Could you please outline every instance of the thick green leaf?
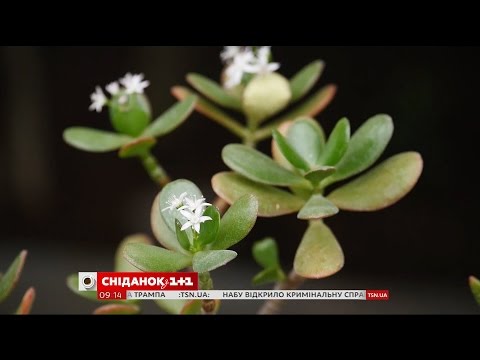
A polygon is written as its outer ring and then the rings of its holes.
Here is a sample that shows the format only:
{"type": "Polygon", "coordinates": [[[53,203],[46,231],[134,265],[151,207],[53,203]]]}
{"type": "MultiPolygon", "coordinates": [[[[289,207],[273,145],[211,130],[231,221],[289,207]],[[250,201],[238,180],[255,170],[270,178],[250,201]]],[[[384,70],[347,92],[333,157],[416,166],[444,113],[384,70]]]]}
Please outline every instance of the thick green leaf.
{"type": "Polygon", "coordinates": [[[265,238],[265,239],[255,242],[252,248],[252,253],[255,260],[259,265],[266,269],[270,268],[274,268],[279,266],[279,260],[278,247],[276,241],[272,238],[265,238]]]}
{"type": "MultiPolygon", "coordinates": [[[[294,167],[285,157],[282,152],[279,148],[277,143],[274,138],[273,140],[272,138],[271,145],[271,149],[272,157],[276,162],[282,166],[287,169],[292,170],[294,169],[294,167]]],[[[286,135],[289,128],[293,123],[293,121],[287,121],[279,126],[278,129],[273,129],[276,130],[286,138],[286,135]]]]}
{"type": "Polygon", "coordinates": [[[108,305],[101,306],[96,309],[95,310],[93,314],[98,315],[129,315],[136,314],[140,313],[141,309],[137,305],[129,304],[106,304],[108,305]]]}
{"type": "Polygon", "coordinates": [[[286,138],[288,139],[290,145],[295,149],[297,153],[311,165],[316,165],[325,145],[325,139],[323,131],[315,120],[306,118],[301,118],[293,123],[288,129],[286,138]]]}
{"type": "Polygon", "coordinates": [[[287,159],[289,163],[296,167],[297,169],[301,169],[307,171],[310,169],[310,166],[297,152],[288,142],[288,140],[277,130],[273,130],[273,138],[281,152],[283,156],[287,159]]]}
{"type": "Polygon", "coordinates": [[[180,314],[185,305],[187,304],[188,300],[184,300],[180,299],[176,300],[157,299],[153,301],[163,310],[169,314],[173,314],[176,315],[180,314]]]}
{"type": "Polygon", "coordinates": [[[253,194],[258,201],[258,216],[267,217],[272,217],[289,214],[296,212],[305,204],[304,200],[290,193],[271,186],[258,184],[240,175],[230,172],[223,172],[215,175],[212,179],[212,187],[216,194],[231,204],[241,197],[247,194],[253,194]]]}
{"type": "Polygon", "coordinates": [[[124,249],[127,244],[132,244],[136,243],[143,244],[151,244],[151,238],[144,234],[135,234],[125,238],[120,244],[116,250],[115,259],[115,265],[114,270],[117,272],[135,272],[139,270],[133,266],[124,258],[123,253],[124,249]]]}
{"type": "Polygon", "coordinates": [[[191,265],[192,263],[192,257],[188,255],[183,254],[164,249],[157,246],[141,244],[126,244],[124,251],[124,256],[132,265],[143,271],[150,272],[172,272],[181,270],[191,265]]]}
{"type": "Polygon", "coordinates": [[[18,281],[22,271],[25,261],[27,254],[27,250],[22,250],[17,256],[6,272],[3,275],[0,280],[0,303],[6,299],[15,287],[18,281]]]}
{"type": "Polygon", "coordinates": [[[470,276],[469,279],[469,285],[475,300],[480,306],[480,280],[473,276],[470,276]]]}
{"type": "Polygon", "coordinates": [[[321,166],[312,170],[304,175],[305,178],[311,182],[314,188],[316,188],[320,182],[326,178],[331,175],[336,171],[336,167],[326,166],[321,166]]]}
{"type": "Polygon", "coordinates": [[[353,176],[365,170],[373,164],[382,154],[389,142],[393,133],[393,123],[391,118],[387,115],[382,114],[373,117],[368,120],[355,132],[350,141],[347,151],[340,162],[336,165],[337,171],[332,176],[325,180],[323,186],[327,186],[333,183],[353,176]]]}
{"type": "Polygon", "coordinates": [[[226,264],[235,258],[236,258],[237,254],[235,251],[227,250],[207,250],[205,251],[201,251],[194,254],[192,263],[193,267],[193,271],[200,273],[208,272],[216,269],[226,264]]]}
{"type": "Polygon", "coordinates": [[[194,109],[197,98],[196,96],[191,95],[186,97],[183,101],[177,103],[170,108],[149,125],[143,132],[142,136],[153,137],[159,137],[171,132],[183,123],[188,117],[194,109]]]}
{"type": "Polygon", "coordinates": [[[319,164],[329,166],[333,166],[337,164],[342,158],[345,154],[347,150],[350,139],[350,126],[349,122],[347,118],[343,118],[337,123],[330,136],[327,143],[325,148],[318,162],[319,164]]]}
{"type": "Polygon", "coordinates": [[[423,167],[423,162],[420,154],[413,152],[407,152],[393,156],[358,178],[332,192],[327,198],[341,209],[353,211],[374,211],[379,210],[394,204],[410,192],[417,182],[421,174],[423,167]]]}
{"type": "Polygon", "coordinates": [[[191,245],[189,237],[186,231],[182,231],[181,229],[182,225],[178,219],[175,220],[176,232],[176,236],[178,241],[184,250],[185,249],[186,251],[190,251],[191,245]]]}
{"type": "Polygon", "coordinates": [[[105,302],[97,299],[97,292],[95,291],[79,291],[79,283],[78,274],[72,274],[67,277],[67,285],[70,290],[79,296],[94,302],[105,302]]]}
{"type": "Polygon", "coordinates": [[[298,219],[306,220],[317,219],[328,217],[337,214],[339,210],[334,204],[320,194],[316,194],[311,197],[300,211],[297,216],[298,219]]]}
{"type": "Polygon", "coordinates": [[[246,194],[236,200],[233,203],[221,219],[218,234],[215,241],[211,246],[212,249],[217,250],[227,249],[239,242],[247,236],[256,222],[258,210],[258,200],[252,195],[246,194]]]}
{"type": "Polygon", "coordinates": [[[238,98],[233,96],[224,90],[219,84],[208,78],[199,74],[193,73],[187,74],[187,81],[198,91],[204,95],[211,100],[224,107],[231,109],[237,110],[241,110],[242,108],[241,100],[238,98]]]}
{"type": "Polygon", "coordinates": [[[192,181],[181,179],[171,182],[164,187],[160,193],[160,210],[162,215],[165,222],[172,232],[176,232],[175,225],[175,220],[178,215],[178,211],[174,210],[163,210],[170,206],[169,201],[174,198],[179,198],[182,193],[187,193],[187,197],[199,199],[203,196],[201,192],[196,185],[192,181]]]}
{"type": "Polygon", "coordinates": [[[335,95],[337,89],[335,85],[327,85],[319,90],[305,101],[286,114],[280,118],[273,121],[273,123],[277,124],[281,124],[285,121],[294,120],[299,117],[307,116],[308,117],[314,117],[322,111],[333,99],[335,95]]]}
{"type": "Polygon", "coordinates": [[[117,132],[136,137],[140,136],[145,129],[149,124],[151,120],[151,108],[147,98],[144,94],[132,94],[128,95],[128,100],[126,103],[120,102],[124,94],[120,94],[113,97],[110,102],[109,107],[110,119],[113,127],[117,132]]]}
{"type": "Polygon", "coordinates": [[[260,285],[269,283],[273,283],[278,281],[282,281],[286,279],[286,277],[285,273],[281,269],[277,267],[273,267],[273,268],[264,269],[264,270],[255,275],[253,279],[252,280],[253,285],[260,285]]]}
{"type": "Polygon", "coordinates": [[[262,153],[247,146],[238,144],[231,144],[224,147],[222,151],[222,156],[224,163],[233,170],[249,179],[263,184],[283,186],[298,185],[304,185],[306,181],[301,176],[290,171],[284,168],[267,156],[262,153]]]}
{"type": "Polygon", "coordinates": [[[200,300],[190,300],[185,303],[180,312],[181,315],[197,315],[201,314],[202,310],[202,301],[200,300]]]}
{"type": "Polygon", "coordinates": [[[63,137],[64,141],[70,145],[80,150],[91,152],[107,152],[116,150],[135,139],[126,135],[83,127],[72,127],[64,130],[63,137]]]}
{"type": "Polygon", "coordinates": [[[120,158],[129,158],[142,156],[146,154],[156,143],[155,138],[151,137],[142,137],[144,138],[139,138],[122,146],[118,153],[120,158]]]}
{"type": "Polygon", "coordinates": [[[198,238],[198,242],[203,246],[210,244],[216,240],[220,225],[220,214],[218,210],[215,206],[209,206],[204,210],[203,216],[208,216],[212,218],[212,220],[206,221],[200,225],[200,234],[198,238]]]}
{"type": "Polygon", "coordinates": [[[300,245],[297,250],[294,262],[294,269],[297,274],[306,278],[313,279],[318,279],[328,277],[340,271],[344,264],[344,257],[343,252],[333,233],[322,221],[311,221],[307,230],[304,235],[300,245]]]}
{"type": "Polygon", "coordinates": [[[290,86],[292,94],[291,102],[295,102],[301,98],[309,92],[318,80],[322,73],[325,65],[324,62],[318,60],[313,62],[306,66],[295,75],[290,81],[290,86]]]}
{"type": "Polygon", "coordinates": [[[25,293],[19,306],[16,312],[17,315],[25,315],[30,314],[33,303],[35,299],[35,291],[33,287],[30,287],[25,293]]]}
{"type": "Polygon", "coordinates": [[[151,227],[156,239],[166,248],[173,251],[185,253],[186,252],[179,243],[175,234],[167,225],[162,215],[161,210],[160,200],[161,192],[156,197],[153,203],[151,211],[151,227]]]}
{"type": "MultiPolygon", "coordinates": [[[[235,120],[220,109],[208,101],[200,97],[196,101],[195,109],[199,112],[227,129],[237,136],[243,139],[245,135],[245,130],[242,125],[235,120]]],[[[172,93],[176,98],[181,100],[194,93],[188,89],[184,87],[175,86],[171,90],[172,93]]]]}

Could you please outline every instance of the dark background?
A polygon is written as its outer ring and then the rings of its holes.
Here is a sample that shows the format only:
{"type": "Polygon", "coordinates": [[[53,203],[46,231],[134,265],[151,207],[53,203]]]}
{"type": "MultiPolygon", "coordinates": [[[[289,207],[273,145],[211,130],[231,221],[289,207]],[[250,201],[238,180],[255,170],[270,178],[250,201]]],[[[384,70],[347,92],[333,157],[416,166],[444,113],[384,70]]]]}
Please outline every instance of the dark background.
{"type": "MultiPolygon", "coordinates": [[[[337,236],[345,252],[346,262],[343,270],[331,278],[306,283],[305,288],[391,289],[391,301],[383,303],[351,302],[288,302],[285,313],[384,313],[413,314],[436,313],[480,313],[466,285],[469,274],[480,275],[480,243],[475,232],[477,221],[477,144],[480,71],[480,50],[474,47],[394,47],[390,46],[272,47],[275,60],[281,62],[281,73],[289,78],[304,65],[318,58],[328,63],[320,84],[335,83],[340,87],[334,102],[318,118],[328,133],[340,117],[348,116],[354,129],[369,117],[378,113],[389,113],[394,119],[396,133],[382,158],[407,150],[418,150],[425,159],[424,172],[416,188],[396,206],[374,213],[341,213],[327,221],[337,236]]],[[[107,112],[99,114],[87,111],[95,85],[104,85],[128,72],[144,72],[151,85],[146,91],[156,117],[175,101],[168,90],[175,84],[185,85],[184,75],[193,70],[218,80],[221,65],[218,57],[221,47],[2,47],[0,51],[0,162],[0,214],[2,221],[0,240],[0,269],[4,270],[22,248],[30,250],[19,286],[9,300],[0,306],[0,312],[12,312],[27,287],[33,284],[38,291],[33,313],[89,313],[96,306],[72,294],[65,286],[66,275],[79,271],[107,271],[112,269],[115,247],[124,236],[138,232],[150,233],[149,214],[152,201],[158,190],[135,160],[118,160],[115,153],[89,154],[69,147],[62,141],[62,131],[67,127],[77,125],[110,129],[107,112]]],[[[185,124],[159,142],[154,152],[173,178],[189,178],[201,187],[209,200],[214,197],[209,183],[212,175],[226,168],[220,157],[221,147],[237,139],[201,115],[194,114],[185,124]]],[[[260,219],[250,236],[236,247],[239,257],[229,265],[213,273],[217,289],[251,288],[249,280],[259,270],[249,255],[252,241],[271,234],[279,241],[282,261],[287,270],[291,267],[295,250],[306,226],[292,215],[274,219],[260,219]]],[[[222,313],[253,313],[260,302],[224,301],[222,313]]],[[[159,312],[152,304],[146,306],[146,313],[159,312]]],[[[263,142],[259,149],[269,152],[269,142],[263,142]]]]}

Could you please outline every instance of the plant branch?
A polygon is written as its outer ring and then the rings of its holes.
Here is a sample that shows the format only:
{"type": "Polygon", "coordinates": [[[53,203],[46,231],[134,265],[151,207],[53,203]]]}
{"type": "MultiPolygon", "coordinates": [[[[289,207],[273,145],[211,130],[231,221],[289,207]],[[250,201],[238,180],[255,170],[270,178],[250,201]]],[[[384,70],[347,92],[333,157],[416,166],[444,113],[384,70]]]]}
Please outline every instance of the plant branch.
{"type": "Polygon", "coordinates": [[[168,176],[166,172],[159,163],[157,159],[149,152],[146,152],[144,155],[140,156],[140,159],[144,168],[152,180],[161,187],[165,186],[167,184],[171,181],[170,177],[168,176]]]}
{"type": "MultiPolygon", "coordinates": [[[[292,269],[288,276],[289,277],[285,280],[276,284],[274,290],[294,290],[299,288],[307,279],[300,276],[292,269]]],[[[268,315],[279,314],[280,310],[284,300],[275,300],[269,300],[264,303],[258,312],[259,315],[268,315]]]]}

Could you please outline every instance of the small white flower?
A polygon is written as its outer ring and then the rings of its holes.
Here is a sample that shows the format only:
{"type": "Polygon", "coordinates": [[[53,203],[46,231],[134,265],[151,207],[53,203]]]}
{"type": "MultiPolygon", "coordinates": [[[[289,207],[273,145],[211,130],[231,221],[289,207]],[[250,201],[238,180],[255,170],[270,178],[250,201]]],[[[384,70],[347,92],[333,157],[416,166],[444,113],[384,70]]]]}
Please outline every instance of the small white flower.
{"type": "Polygon", "coordinates": [[[101,112],[102,108],[106,105],[108,100],[102,90],[99,86],[96,86],[95,90],[97,90],[95,92],[91,94],[90,98],[91,98],[92,103],[89,108],[90,111],[94,110],[97,112],[101,112]]]}
{"type": "Polygon", "coordinates": [[[185,210],[185,209],[193,213],[194,212],[198,209],[201,208],[211,206],[211,204],[205,202],[205,198],[202,197],[198,199],[197,200],[195,195],[193,199],[188,197],[184,198],[184,205],[178,210],[185,210]]]}
{"type": "Polygon", "coordinates": [[[106,86],[106,90],[112,95],[117,95],[120,91],[120,87],[118,82],[114,81],[115,82],[112,82],[107,85],[106,86]]]}
{"type": "Polygon", "coordinates": [[[149,81],[145,80],[144,79],[144,74],[136,74],[132,75],[131,73],[127,73],[124,77],[119,80],[121,84],[125,87],[125,90],[127,94],[135,94],[133,93],[143,94],[145,88],[149,86],[150,85],[149,81]]]}
{"type": "Polygon", "coordinates": [[[223,51],[221,52],[220,57],[221,58],[223,62],[229,62],[229,61],[234,59],[241,51],[242,46],[225,46],[223,51]]]}
{"type": "Polygon", "coordinates": [[[245,50],[239,53],[234,57],[233,62],[229,65],[225,71],[226,79],[224,84],[226,88],[232,88],[241,83],[242,78],[245,72],[249,72],[248,69],[252,66],[255,59],[253,52],[249,49],[245,49],[245,50]]]}
{"type": "Polygon", "coordinates": [[[195,211],[196,212],[190,212],[186,210],[180,210],[180,213],[187,219],[187,223],[186,221],[181,228],[182,232],[190,227],[198,233],[200,233],[200,227],[201,223],[203,223],[207,221],[212,220],[212,218],[208,216],[203,216],[203,211],[202,207],[198,207],[195,211]]]}
{"type": "Polygon", "coordinates": [[[270,63],[269,60],[271,51],[269,46],[262,46],[257,52],[254,62],[246,67],[246,71],[252,73],[263,74],[270,73],[276,71],[280,68],[280,63],[270,63]]]}
{"type": "Polygon", "coordinates": [[[128,95],[124,94],[119,97],[118,102],[121,105],[123,105],[127,103],[128,101],[128,95]]]}
{"type": "Polygon", "coordinates": [[[184,192],[177,198],[175,195],[171,196],[167,203],[169,206],[163,209],[162,208],[162,212],[168,210],[173,211],[171,210],[176,210],[183,205],[184,198],[188,195],[186,194],[188,193],[184,192]]]}

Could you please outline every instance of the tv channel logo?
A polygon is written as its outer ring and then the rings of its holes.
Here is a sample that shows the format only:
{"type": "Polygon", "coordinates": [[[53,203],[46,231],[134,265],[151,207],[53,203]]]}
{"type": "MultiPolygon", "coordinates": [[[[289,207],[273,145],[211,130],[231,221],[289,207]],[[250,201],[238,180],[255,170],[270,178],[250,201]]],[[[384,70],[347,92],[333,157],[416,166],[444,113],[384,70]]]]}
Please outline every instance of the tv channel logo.
{"type": "Polygon", "coordinates": [[[96,291],[97,289],[97,273],[95,272],[79,272],[78,275],[79,282],[78,285],[78,290],[81,291],[96,291]]]}

